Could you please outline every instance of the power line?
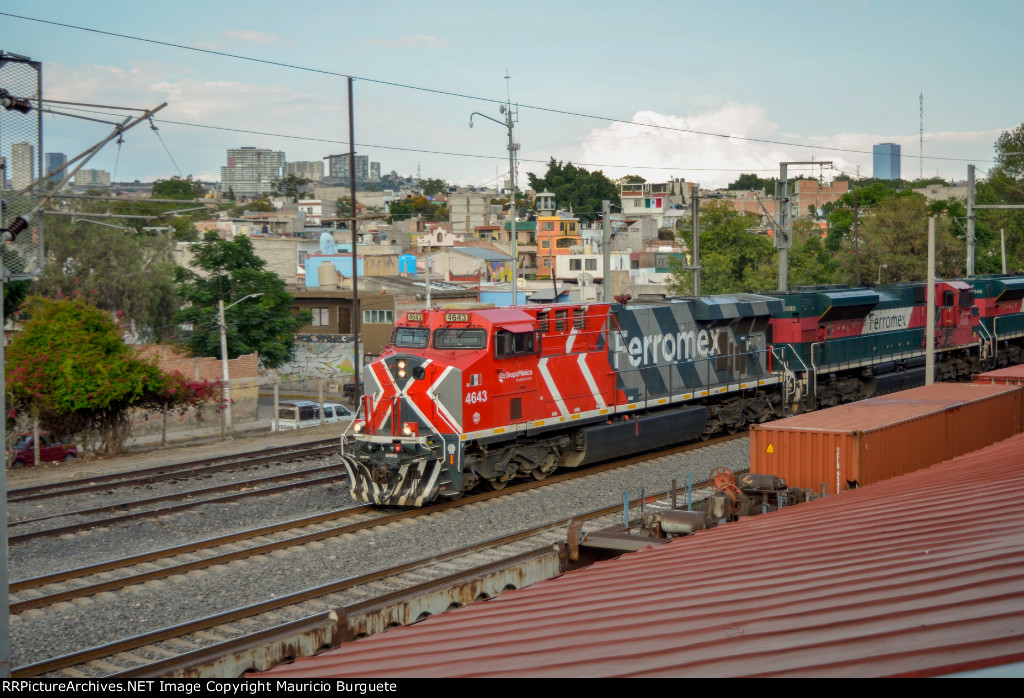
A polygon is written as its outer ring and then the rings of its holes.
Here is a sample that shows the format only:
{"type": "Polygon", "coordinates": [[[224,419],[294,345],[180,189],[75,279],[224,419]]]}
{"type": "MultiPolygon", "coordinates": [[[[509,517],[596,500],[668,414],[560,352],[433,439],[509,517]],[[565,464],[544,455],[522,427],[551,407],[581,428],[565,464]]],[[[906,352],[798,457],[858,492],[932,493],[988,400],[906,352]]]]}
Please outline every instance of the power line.
{"type": "MultiPolygon", "coordinates": [[[[303,66],[208,49],[198,48],[170,42],[19,15],[0,11],[0,15],[8,17],[136,41],[267,65],[342,78],[349,78],[370,83],[471,100],[502,104],[506,101],[454,92],[365,77],[318,68],[303,66]]],[[[521,108],[563,115],[696,135],[756,143],[860,154],[873,154],[873,151],[798,143],[717,133],[641,122],[535,105],[516,104],[521,108]]],[[[991,161],[977,158],[960,158],[928,156],[929,160],[938,160],[972,162],[986,162],[991,161]]]]}
{"type": "MultiPolygon", "coordinates": [[[[162,119],[153,119],[153,121],[164,124],[223,131],[277,138],[342,145],[348,145],[348,141],[333,139],[252,130],[162,119]]],[[[718,168],[684,167],[672,165],[630,165],[606,163],[591,163],[579,162],[571,164],[579,166],[601,168],[643,169],[689,171],[732,172],[746,173],[751,172],[776,172],[778,168],[761,168],[757,167],[739,168],[718,168]]],[[[463,153],[364,143],[355,145],[361,148],[368,148],[467,158],[504,160],[504,156],[463,153]]],[[[518,162],[545,163],[550,161],[543,159],[517,158],[518,162]]],[[[103,114],[103,112],[81,109],[88,113],[103,114]]]]}

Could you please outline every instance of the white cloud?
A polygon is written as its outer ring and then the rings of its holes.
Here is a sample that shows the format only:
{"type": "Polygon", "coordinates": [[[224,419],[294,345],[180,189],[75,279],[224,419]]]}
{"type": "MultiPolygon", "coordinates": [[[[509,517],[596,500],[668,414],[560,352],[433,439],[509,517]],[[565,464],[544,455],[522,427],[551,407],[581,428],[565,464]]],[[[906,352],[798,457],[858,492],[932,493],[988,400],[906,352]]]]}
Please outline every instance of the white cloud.
{"type": "Polygon", "coordinates": [[[253,30],[230,30],[223,33],[227,39],[234,41],[239,41],[247,43],[264,44],[274,43],[277,39],[276,35],[253,30]]]}
{"type": "Polygon", "coordinates": [[[368,43],[389,48],[397,48],[420,47],[431,49],[441,48],[450,45],[448,41],[433,36],[425,35],[418,35],[414,36],[405,36],[392,39],[364,39],[368,43]]]}
{"type": "MultiPolygon", "coordinates": [[[[759,105],[728,103],[722,107],[684,117],[648,111],[636,112],[631,121],[659,126],[664,128],[647,128],[619,122],[590,132],[571,156],[572,161],[600,167],[609,177],[616,178],[628,174],[639,174],[649,181],[662,181],[671,177],[682,177],[709,187],[719,187],[735,180],[741,172],[756,172],[764,177],[777,176],[781,161],[833,161],[833,172],[824,171],[825,177],[843,172],[853,175],[871,176],[873,144],[890,142],[902,145],[903,163],[902,172],[905,179],[917,178],[920,168],[926,178],[937,175],[950,179],[964,179],[968,162],[956,158],[976,158],[979,165],[991,157],[992,145],[1001,131],[925,133],[923,168],[917,157],[919,150],[918,134],[885,135],[865,133],[847,133],[819,136],[783,133],[759,105]],[[721,134],[744,138],[731,138],[705,134],[721,134]]],[[[794,165],[789,170],[791,174],[817,175],[820,168],[794,165]]]]}

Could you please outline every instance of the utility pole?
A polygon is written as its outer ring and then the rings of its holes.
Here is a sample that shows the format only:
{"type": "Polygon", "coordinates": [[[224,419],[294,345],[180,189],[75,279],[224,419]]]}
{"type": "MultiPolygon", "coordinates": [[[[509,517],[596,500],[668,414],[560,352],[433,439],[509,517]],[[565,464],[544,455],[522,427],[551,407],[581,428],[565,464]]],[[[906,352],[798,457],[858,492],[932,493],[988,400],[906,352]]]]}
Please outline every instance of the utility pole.
{"type": "Polygon", "coordinates": [[[701,278],[701,272],[699,250],[699,185],[693,183],[691,191],[691,219],[692,224],[691,247],[691,261],[690,265],[692,269],[693,293],[694,296],[700,296],[701,278]]]}
{"type": "Polygon", "coordinates": [[[861,286],[861,272],[859,252],[859,228],[858,223],[859,215],[857,195],[857,190],[853,189],[853,194],[854,210],[853,229],[855,249],[855,264],[856,286],[861,286]]]}
{"type": "Polygon", "coordinates": [[[975,231],[975,167],[972,163],[968,165],[967,204],[967,244],[966,275],[972,278],[975,274],[975,248],[976,244],[975,231]]]}
{"type": "Polygon", "coordinates": [[[791,161],[780,163],[780,176],[778,184],[777,195],[779,202],[779,221],[781,230],[775,233],[774,244],[779,253],[779,291],[788,291],[788,249],[792,247],[792,222],[789,213],[789,196],[788,165],[827,165],[832,166],[832,161],[791,161]]]}
{"type": "Polygon", "coordinates": [[[611,293],[610,244],[610,200],[602,200],[602,263],[603,267],[602,294],[602,301],[606,303],[611,302],[611,293]]]}
{"type": "MultiPolygon", "coordinates": [[[[350,145],[349,162],[351,211],[352,272],[353,304],[352,317],[353,339],[354,395],[358,401],[361,396],[361,369],[359,345],[360,337],[360,314],[358,292],[357,220],[356,205],[356,188],[354,132],[353,78],[348,77],[349,135],[350,145]]],[[[370,415],[364,415],[364,419],[369,419],[370,415]]]]}

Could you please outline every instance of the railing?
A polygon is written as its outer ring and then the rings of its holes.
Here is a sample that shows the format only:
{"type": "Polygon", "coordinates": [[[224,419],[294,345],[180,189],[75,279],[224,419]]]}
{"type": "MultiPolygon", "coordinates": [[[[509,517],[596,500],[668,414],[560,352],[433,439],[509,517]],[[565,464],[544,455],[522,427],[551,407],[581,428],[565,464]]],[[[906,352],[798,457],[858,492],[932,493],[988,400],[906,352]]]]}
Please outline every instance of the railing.
{"type": "Polygon", "coordinates": [[[810,347],[810,365],[815,371],[843,369],[875,364],[884,361],[901,359],[922,355],[924,351],[925,329],[919,328],[910,330],[862,335],[813,343],[810,347]]]}
{"type": "MultiPolygon", "coordinates": [[[[620,365],[617,372],[628,402],[652,406],[664,405],[686,393],[696,393],[729,384],[758,380],[769,375],[766,369],[767,349],[690,359],[678,362],[670,362],[632,368],[624,368],[620,365]],[[738,359],[742,361],[744,368],[738,377],[735,370],[738,359]],[[714,365],[719,362],[725,362],[725,368],[719,369],[714,365]],[[718,378],[721,372],[727,373],[726,378],[718,378]]],[[[619,354],[620,361],[626,358],[619,354]]]]}

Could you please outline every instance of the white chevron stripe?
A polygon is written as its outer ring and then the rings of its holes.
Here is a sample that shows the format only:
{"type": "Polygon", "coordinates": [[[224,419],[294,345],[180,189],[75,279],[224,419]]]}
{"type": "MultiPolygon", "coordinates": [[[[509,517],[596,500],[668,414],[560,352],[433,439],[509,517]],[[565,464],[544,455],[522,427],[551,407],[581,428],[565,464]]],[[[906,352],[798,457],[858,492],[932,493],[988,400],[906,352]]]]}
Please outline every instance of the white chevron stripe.
{"type": "Polygon", "coordinates": [[[439,400],[435,391],[448,375],[451,371],[455,370],[453,366],[448,366],[426,392],[441,413],[457,433],[462,431],[461,425],[446,408],[441,400],[439,400]]]}
{"type": "Polygon", "coordinates": [[[586,363],[586,358],[589,354],[583,353],[578,356],[577,362],[580,368],[582,374],[595,400],[598,409],[604,409],[606,405],[590,370],[586,363]]]}
{"type": "Polygon", "coordinates": [[[568,412],[567,408],[563,400],[547,367],[548,358],[542,358],[539,363],[539,370],[545,382],[548,389],[560,412],[563,416],[567,416],[568,412]]]}

